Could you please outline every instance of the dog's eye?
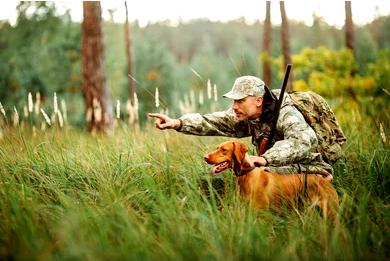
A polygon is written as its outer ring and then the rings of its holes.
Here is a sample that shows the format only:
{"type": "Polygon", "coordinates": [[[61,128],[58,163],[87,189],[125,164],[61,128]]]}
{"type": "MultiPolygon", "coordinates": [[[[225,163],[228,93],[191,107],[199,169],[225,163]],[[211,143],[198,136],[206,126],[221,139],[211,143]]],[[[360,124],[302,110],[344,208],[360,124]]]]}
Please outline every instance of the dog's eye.
{"type": "Polygon", "coordinates": [[[222,146],[221,151],[226,152],[227,150],[227,149],[223,147],[222,146]]]}

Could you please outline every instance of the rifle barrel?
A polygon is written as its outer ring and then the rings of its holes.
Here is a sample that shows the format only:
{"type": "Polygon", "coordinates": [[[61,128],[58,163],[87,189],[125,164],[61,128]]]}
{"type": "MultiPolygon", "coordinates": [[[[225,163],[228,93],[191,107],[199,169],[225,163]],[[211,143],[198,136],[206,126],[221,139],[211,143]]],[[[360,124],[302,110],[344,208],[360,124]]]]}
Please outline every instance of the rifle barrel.
{"type": "Polygon", "coordinates": [[[269,141],[272,142],[274,135],[276,131],[276,127],[279,116],[280,109],[283,101],[284,94],[286,89],[289,76],[292,66],[291,64],[287,64],[286,70],[284,78],[282,85],[280,94],[275,109],[275,113],[272,124],[271,129],[270,138],[269,136],[269,141]]]}

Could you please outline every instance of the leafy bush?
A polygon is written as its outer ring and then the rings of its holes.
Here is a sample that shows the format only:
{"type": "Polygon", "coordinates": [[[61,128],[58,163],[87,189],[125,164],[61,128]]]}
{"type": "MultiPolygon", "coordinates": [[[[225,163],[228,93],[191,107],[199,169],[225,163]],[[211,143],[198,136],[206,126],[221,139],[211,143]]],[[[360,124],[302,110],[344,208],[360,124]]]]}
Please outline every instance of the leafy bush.
{"type": "MultiPolygon", "coordinates": [[[[352,92],[360,91],[362,86],[360,76],[356,77],[352,76],[356,68],[355,62],[352,53],[346,49],[338,51],[334,51],[321,47],[320,48],[314,49],[304,48],[300,54],[293,55],[294,73],[294,78],[297,82],[295,89],[298,90],[312,90],[320,94],[325,97],[335,97],[352,92]]],[[[364,85],[365,89],[373,88],[373,80],[364,85]]]]}

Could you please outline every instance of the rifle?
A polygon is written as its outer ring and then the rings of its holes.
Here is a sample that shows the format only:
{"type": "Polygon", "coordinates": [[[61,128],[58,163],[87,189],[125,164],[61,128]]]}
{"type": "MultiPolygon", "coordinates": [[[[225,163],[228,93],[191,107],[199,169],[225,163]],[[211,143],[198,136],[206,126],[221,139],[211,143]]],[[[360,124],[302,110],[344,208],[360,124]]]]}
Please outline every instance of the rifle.
{"type": "Polygon", "coordinates": [[[270,148],[276,132],[276,127],[279,115],[280,110],[283,100],[284,95],[288,80],[292,65],[291,64],[287,64],[286,70],[280,94],[275,107],[273,120],[272,122],[271,129],[269,134],[264,136],[261,140],[258,147],[258,155],[262,155],[263,154],[270,148]]]}

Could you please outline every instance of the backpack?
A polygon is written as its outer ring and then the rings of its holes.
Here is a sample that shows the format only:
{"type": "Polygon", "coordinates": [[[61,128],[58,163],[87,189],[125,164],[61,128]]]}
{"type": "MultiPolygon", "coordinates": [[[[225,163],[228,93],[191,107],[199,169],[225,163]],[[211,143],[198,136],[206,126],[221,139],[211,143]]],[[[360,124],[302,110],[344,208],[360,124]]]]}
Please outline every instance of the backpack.
{"type": "Polygon", "coordinates": [[[312,127],[316,134],[318,140],[320,152],[324,160],[329,163],[335,163],[342,155],[342,151],[341,146],[346,142],[346,138],[339,124],[336,119],[335,115],[328,104],[323,97],[316,93],[311,91],[306,92],[293,92],[289,94],[295,106],[303,115],[307,123],[312,127]]]}

